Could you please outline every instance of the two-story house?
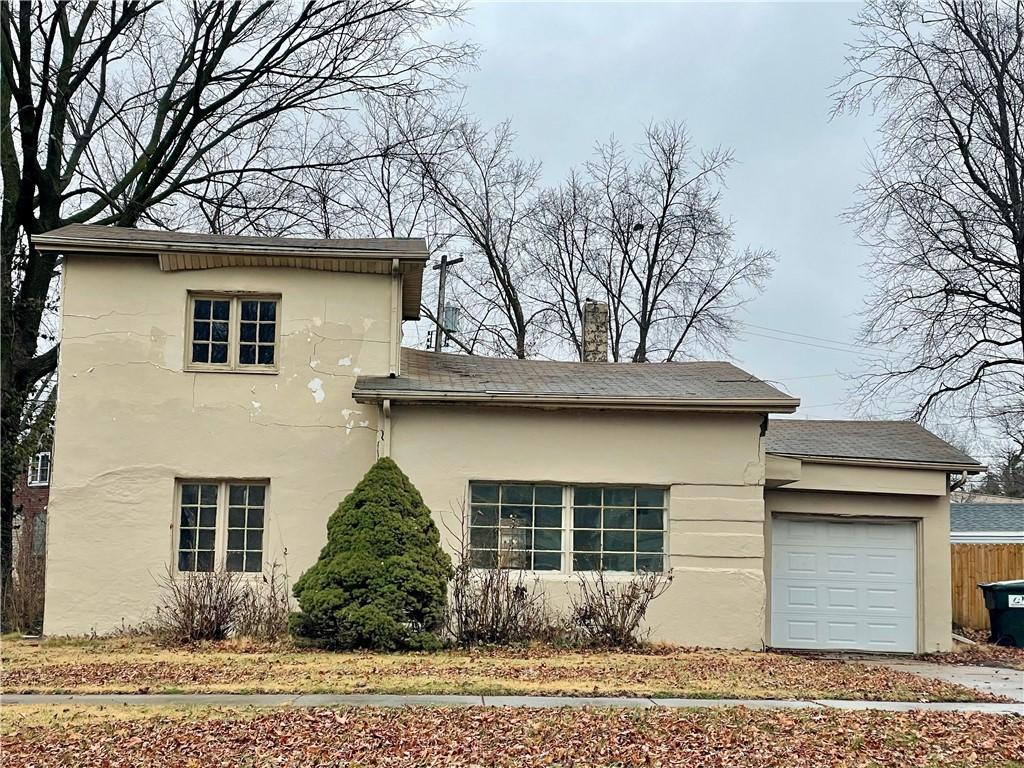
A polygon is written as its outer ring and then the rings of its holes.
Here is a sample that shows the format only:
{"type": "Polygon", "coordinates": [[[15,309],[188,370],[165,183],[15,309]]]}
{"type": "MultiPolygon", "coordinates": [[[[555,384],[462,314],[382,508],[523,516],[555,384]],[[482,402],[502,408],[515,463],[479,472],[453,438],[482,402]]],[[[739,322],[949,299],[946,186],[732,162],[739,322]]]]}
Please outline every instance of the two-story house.
{"type": "Polygon", "coordinates": [[[486,569],[511,540],[519,565],[541,580],[554,601],[563,599],[578,571],[602,567],[613,575],[653,569],[672,573],[672,587],[652,605],[649,622],[654,638],[688,645],[924,651],[949,647],[950,603],[948,475],[980,471],[976,462],[914,424],[899,422],[814,422],[768,419],[771,414],[793,414],[800,401],[728,363],[615,364],[606,362],[558,363],[450,355],[402,348],[402,321],[418,318],[426,248],[420,240],[313,240],[200,235],[73,225],[34,238],[34,245],[64,255],[60,383],[49,513],[46,633],[102,632],[146,617],[156,601],[160,573],[223,569],[255,573],[280,562],[294,579],[314,561],[326,537],[325,520],[378,456],[391,455],[424,494],[449,548],[465,535],[475,564],[486,569]]]}

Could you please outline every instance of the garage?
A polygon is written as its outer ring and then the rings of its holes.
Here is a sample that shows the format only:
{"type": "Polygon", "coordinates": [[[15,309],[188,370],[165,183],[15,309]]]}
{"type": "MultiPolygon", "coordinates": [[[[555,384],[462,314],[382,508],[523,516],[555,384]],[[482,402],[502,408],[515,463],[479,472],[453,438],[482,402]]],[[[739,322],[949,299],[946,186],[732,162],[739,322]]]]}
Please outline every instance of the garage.
{"type": "Polygon", "coordinates": [[[843,519],[811,515],[776,515],[772,518],[771,601],[771,645],[778,648],[842,650],[916,653],[917,649],[917,534],[915,521],[843,519]]]}

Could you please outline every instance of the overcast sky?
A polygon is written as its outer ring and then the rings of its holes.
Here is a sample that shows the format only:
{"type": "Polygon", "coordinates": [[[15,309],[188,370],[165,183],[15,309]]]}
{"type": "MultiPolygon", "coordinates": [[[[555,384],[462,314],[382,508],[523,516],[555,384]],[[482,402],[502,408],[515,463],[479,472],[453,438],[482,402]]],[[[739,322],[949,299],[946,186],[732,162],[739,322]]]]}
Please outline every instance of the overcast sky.
{"type": "Polygon", "coordinates": [[[646,121],[685,121],[697,147],[721,144],[734,149],[738,161],[728,176],[723,211],[736,220],[737,244],[771,248],[780,258],[765,293],[742,311],[746,334],[732,349],[733,361],[755,375],[771,380],[802,399],[801,415],[815,419],[853,415],[845,402],[848,385],[836,373],[857,370],[858,353],[847,346],[856,342],[857,312],[867,287],[861,276],[867,253],[839,214],[852,203],[872,138],[874,119],[868,114],[830,119],[830,87],[842,72],[845,46],[855,35],[850,21],[859,7],[854,3],[549,3],[503,2],[475,4],[469,9],[467,35],[483,48],[478,70],[467,74],[466,108],[489,125],[510,117],[517,132],[519,153],[543,162],[545,183],[558,184],[569,168],[586,160],[595,142],[613,133],[626,144],[636,143],[646,121]]]}

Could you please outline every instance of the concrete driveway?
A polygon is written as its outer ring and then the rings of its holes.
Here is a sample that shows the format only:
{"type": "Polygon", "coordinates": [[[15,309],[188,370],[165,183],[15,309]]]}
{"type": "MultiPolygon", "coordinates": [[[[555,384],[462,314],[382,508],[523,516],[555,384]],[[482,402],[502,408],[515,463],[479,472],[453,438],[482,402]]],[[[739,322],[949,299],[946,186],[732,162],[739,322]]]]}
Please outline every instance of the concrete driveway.
{"type": "Polygon", "coordinates": [[[871,666],[882,666],[924,677],[943,681],[1004,697],[1020,702],[1024,702],[1024,671],[995,667],[959,665],[929,662],[907,659],[860,658],[855,661],[871,666]]]}

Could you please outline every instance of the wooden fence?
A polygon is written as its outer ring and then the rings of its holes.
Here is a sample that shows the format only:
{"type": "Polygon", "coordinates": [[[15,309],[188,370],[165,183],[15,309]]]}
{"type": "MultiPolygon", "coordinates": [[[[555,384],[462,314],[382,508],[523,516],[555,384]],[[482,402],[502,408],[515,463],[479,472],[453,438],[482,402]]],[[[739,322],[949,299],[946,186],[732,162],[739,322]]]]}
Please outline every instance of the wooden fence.
{"type": "Polygon", "coordinates": [[[982,593],[977,585],[981,583],[1024,578],[1024,544],[960,544],[951,544],[952,574],[952,603],[953,623],[959,626],[976,629],[989,629],[989,620],[982,593]]]}

